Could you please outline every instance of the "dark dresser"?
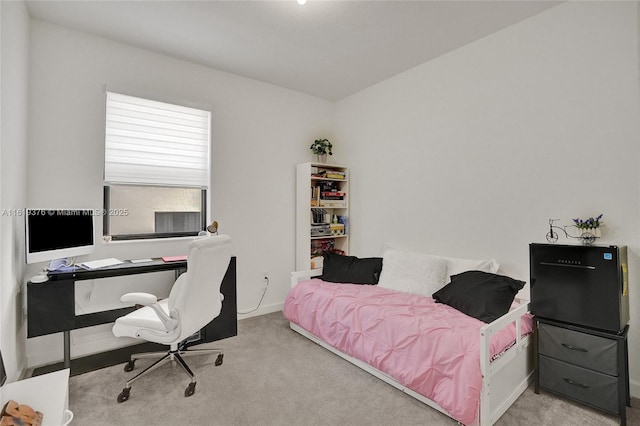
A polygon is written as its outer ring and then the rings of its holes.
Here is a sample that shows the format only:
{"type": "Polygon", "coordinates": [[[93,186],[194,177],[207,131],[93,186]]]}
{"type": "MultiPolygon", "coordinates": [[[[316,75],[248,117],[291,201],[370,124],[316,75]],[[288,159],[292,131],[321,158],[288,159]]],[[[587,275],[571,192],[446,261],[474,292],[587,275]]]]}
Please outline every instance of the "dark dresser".
{"type": "Polygon", "coordinates": [[[621,425],[626,425],[626,406],[630,406],[627,339],[629,314],[626,247],[610,246],[583,246],[540,244],[530,244],[531,312],[535,315],[536,329],[536,359],[535,392],[539,393],[542,389],[619,417],[621,425]]]}

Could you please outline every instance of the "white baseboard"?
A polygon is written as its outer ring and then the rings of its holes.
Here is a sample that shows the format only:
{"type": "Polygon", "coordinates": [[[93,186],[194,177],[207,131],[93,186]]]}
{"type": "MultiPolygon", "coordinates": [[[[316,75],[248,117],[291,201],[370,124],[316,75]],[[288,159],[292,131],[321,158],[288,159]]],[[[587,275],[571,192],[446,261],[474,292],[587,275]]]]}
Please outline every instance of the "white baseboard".
{"type": "Polygon", "coordinates": [[[635,380],[630,380],[630,393],[631,397],[640,399],[640,382],[635,380]]]}

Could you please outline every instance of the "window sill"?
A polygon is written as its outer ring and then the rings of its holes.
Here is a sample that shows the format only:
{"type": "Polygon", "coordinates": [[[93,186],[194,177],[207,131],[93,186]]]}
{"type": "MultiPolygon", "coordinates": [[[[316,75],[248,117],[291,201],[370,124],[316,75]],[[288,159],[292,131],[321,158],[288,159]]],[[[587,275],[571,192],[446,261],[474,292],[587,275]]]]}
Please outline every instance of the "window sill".
{"type": "Polygon", "coordinates": [[[126,239],[120,240],[113,240],[109,237],[108,239],[103,236],[101,240],[103,245],[120,244],[140,243],[159,242],[163,242],[190,241],[199,237],[197,236],[183,236],[177,237],[155,238],[126,239]]]}

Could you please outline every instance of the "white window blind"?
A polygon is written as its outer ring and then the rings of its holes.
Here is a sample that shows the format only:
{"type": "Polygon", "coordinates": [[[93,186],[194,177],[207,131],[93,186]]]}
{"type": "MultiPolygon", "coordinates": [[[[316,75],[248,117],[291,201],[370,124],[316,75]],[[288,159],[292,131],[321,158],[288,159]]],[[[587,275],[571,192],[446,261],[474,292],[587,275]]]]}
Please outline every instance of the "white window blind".
{"type": "Polygon", "coordinates": [[[129,184],[192,187],[205,188],[209,186],[210,112],[202,110],[133,97],[107,91],[106,112],[105,162],[104,178],[106,184],[129,184]]]}

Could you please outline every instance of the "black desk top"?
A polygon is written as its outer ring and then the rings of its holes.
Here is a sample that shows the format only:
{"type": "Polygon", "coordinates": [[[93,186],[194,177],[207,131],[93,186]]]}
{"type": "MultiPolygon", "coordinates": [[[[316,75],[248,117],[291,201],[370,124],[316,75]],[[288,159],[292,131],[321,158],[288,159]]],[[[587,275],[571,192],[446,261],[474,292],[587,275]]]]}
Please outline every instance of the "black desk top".
{"type": "Polygon", "coordinates": [[[125,261],[121,264],[95,269],[87,269],[76,266],[74,270],[62,271],[49,271],[48,276],[50,281],[68,280],[70,279],[79,280],[84,280],[145,273],[175,270],[187,267],[187,260],[165,262],[160,258],[155,258],[152,262],[136,263],[132,263],[129,261],[125,261]]]}

